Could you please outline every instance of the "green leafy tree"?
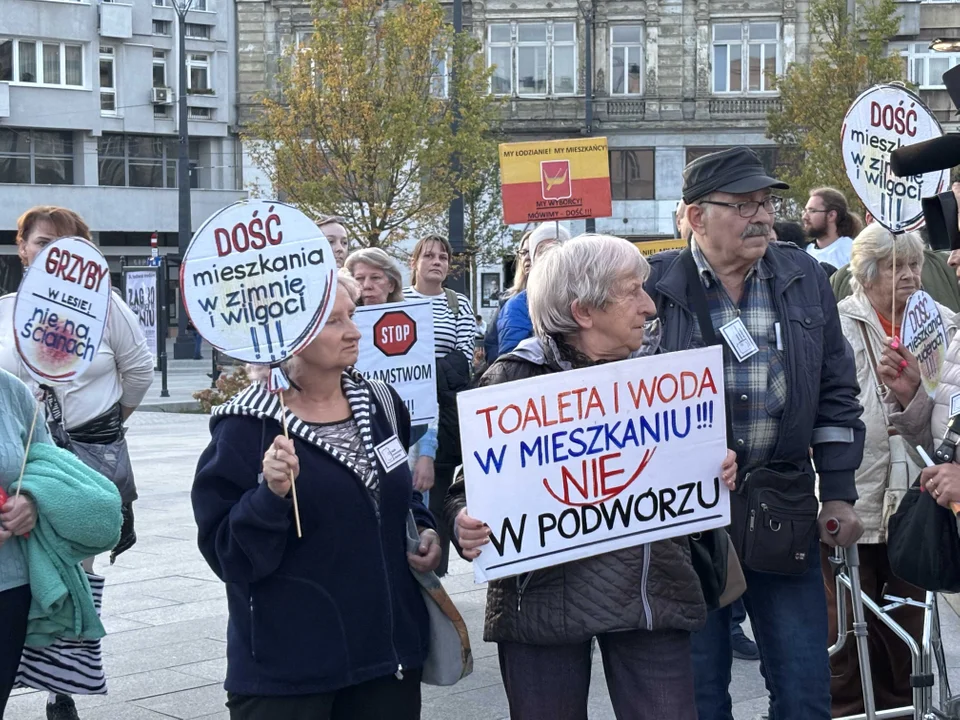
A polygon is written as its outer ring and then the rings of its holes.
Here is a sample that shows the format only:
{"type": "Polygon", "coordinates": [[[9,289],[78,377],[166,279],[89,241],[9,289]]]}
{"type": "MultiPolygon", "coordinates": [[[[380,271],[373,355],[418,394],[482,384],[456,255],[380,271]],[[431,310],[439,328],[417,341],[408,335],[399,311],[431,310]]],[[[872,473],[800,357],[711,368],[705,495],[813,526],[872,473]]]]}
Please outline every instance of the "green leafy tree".
{"type": "Polygon", "coordinates": [[[792,186],[784,195],[803,206],[812,187],[826,185],[838,188],[853,202],[856,196],[847,178],[841,151],[841,129],[844,117],[850,105],[864,90],[878,83],[903,80],[904,68],[902,57],[888,55],[888,40],[898,32],[897,6],[894,0],[859,1],[855,19],[850,17],[846,0],[811,0],[808,13],[810,30],[816,52],[810,62],[791,65],[777,82],[783,109],[769,113],[767,135],[779,144],[778,172],[792,186]]]}
{"type": "Polygon", "coordinates": [[[380,0],[314,0],[313,32],[309,43],[287,53],[278,72],[279,97],[264,97],[262,111],[247,131],[255,161],[289,200],[313,215],[343,215],[348,229],[361,246],[391,247],[405,238],[414,227],[429,227],[441,217],[456,191],[470,192],[484,178],[489,163],[496,163],[496,153],[488,151],[499,114],[499,102],[489,94],[489,75],[477,42],[467,33],[454,34],[437,0],[405,0],[400,4],[380,0]],[[459,99],[461,114],[458,133],[453,133],[454,95],[459,99]],[[449,158],[456,152],[461,156],[462,170],[454,175],[449,158]],[[455,64],[459,71],[447,80],[438,68],[455,64]]]}

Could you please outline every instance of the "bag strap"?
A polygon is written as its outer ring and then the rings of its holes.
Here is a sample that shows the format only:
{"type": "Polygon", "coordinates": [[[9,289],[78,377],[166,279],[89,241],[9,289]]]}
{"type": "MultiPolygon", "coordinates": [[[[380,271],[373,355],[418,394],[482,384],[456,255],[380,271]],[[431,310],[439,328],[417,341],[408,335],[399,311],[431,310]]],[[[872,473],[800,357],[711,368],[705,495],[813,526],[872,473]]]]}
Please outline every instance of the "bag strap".
{"type": "Polygon", "coordinates": [[[448,306],[455,318],[459,317],[460,311],[459,299],[457,293],[452,289],[444,287],[443,289],[445,294],[448,306]]]}
{"type": "Polygon", "coordinates": [[[692,253],[689,248],[682,251],[680,257],[685,269],[693,307],[697,317],[701,335],[707,345],[721,345],[715,331],[708,307],[705,291],[692,253]]]}
{"type": "MultiPolygon", "coordinates": [[[[689,247],[680,252],[680,262],[683,263],[687,279],[688,290],[703,340],[708,346],[720,345],[726,359],[726,349],[717,336],[709,310],[705,290],[692,252],[689,247]]],[[[729,403],[725,403],[726,429],[728,447],[732,449],[734,436],[732,425],[732,420],[729,403]]]]}

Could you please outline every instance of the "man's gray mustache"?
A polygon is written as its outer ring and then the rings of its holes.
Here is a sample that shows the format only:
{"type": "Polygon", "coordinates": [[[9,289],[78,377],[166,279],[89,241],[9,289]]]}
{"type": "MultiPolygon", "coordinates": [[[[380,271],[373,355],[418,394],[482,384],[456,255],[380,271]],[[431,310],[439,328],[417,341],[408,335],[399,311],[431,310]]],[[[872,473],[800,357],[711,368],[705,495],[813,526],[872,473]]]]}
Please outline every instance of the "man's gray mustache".
{"type": "Polygon", "coordinates": [[[750,224],[744,231],[741,236],[742,239],[746,239],[751,237],[760,236],[766,237],[770,235],[771,229],[769,225],[763,224],[750,224]]]}

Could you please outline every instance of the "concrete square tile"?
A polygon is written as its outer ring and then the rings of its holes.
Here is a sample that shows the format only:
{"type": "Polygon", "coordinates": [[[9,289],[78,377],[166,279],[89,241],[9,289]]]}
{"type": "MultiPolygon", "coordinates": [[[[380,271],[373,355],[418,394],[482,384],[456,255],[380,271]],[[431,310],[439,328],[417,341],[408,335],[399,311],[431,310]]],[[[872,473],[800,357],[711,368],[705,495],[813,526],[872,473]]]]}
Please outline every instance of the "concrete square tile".
{"type": "Polygon", "coordinates": [[[216,599],[185,603],[124,614],[122,618],[146,625],[159,626],[178,622],[211,618],[222,618],[226,621],[227,613],[227,603],[225,595],[216,599]]]}
{"type": "Polygon", "coordinates": [[[227,667],[227,658],[225,656],[196,663],[175,666],[176,671],[192,676],[223,683],[226,679],[227,667]]]}
{"type": "Polygon", "coordinates": [[[105,592],[103,598],[102,617],[117,616],[139,611],[154,609],[177,604],[175,600],[123,591],[105,592]]]}
{"type": "Polygon", "coordinates": [[[186,720],[222,713],[225,708],[226,693],[220,684],[212,684],[201,687],[137,701],[137,705],[171,717],[186,720]]]}
{"type": "Polygon", "coordinates": [[[207,639],[191,640],[182,638],[180,642],[158,646],[147,650],[134,650],[117,654],[104,653],[104,663],[108,678],[119,677],[160,669],[177,669],[181,666],[208,661],[225,661],[226,647],[224,642],[207,639]]]}
{"type": "Polygon", "coordinates": [[[103,639],[102,644],[105,651],[114,654],[136,651],[144,652],[160,646],[182,642],[186,639],[197,640],[201,639],[226,640],[226,618],[210,618],[150,627],[109,635],[103,639]]]}
{"type": "Polygon", "coordinates": [[[508,717],[508,706],[505,694],[501,685],[497,685],[457,693],[455,685],[450,694],[423,703],[421,715],[422,720],[477,720],[497,720],[508,717]]]}

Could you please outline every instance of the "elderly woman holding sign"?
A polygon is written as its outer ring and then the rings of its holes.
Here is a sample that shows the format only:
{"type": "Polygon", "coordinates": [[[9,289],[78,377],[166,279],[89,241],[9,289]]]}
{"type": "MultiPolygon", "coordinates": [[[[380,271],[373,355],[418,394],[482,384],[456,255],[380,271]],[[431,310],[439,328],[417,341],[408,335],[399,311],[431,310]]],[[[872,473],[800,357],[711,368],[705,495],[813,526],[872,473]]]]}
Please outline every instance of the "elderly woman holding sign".
{"type": "MultiPolygon", "coordinates": [[[[890,570],[887,547],[887,524],[924,462],[892,426],[882,399],[885,389],[877,364],[891,338],[910,339],[912,321],[903,317],[910,301],[920,289],[924,247],[919,237],[912,233],[896,236],[876,222],[861,232],[852,244],[850,268],[855,293],[838,303],[842,330],[855,355],[866,436],[863,460],[856,474],[858,497],[857,510],[865,529],[859,542],[861,589],[881,605],[884,593],[923,600],[923,592],[897,578],[890,570]],[[894,242],[896,246],[896,266],[894,270],[894,242]]],[[[909,648],[872,614],[867,615],[871,645],[870,660],[873,670],[874,692],[879,710],[906,706],[912,703],[911,658],[909,648]]],[[[853,715],[864,712],[859,663],[856,644],[849,643],[831,658],[831,692],[833,716],[853,715]]],[[[831,638],[837,638],[836,581],[826,545],[821,547],[831,638]]],[[[919,641],[924,614],[916,608],[905,607],[893,611],[891,616],[919,641]]],[[[951,337],[957,329],[957,319],[947,307],[937,306],[927,297],[931,311],[939,314],[951,337]]]]}
{"type": "MultiPolygon", "coordinates": [[[[430,635],[427,608],[411,568],[427,573],[439,564],[440,548],[432,517],[414,492],[405,454],[409,439],[409,416],[399,397],[387,386],[366,381],[353,367],[358,357],[360,334],[352,319],[359,290],[352,279],[342,276],[331,297],[322,272],[306,269],[305,282],[320,286],[318,296],[333,304],[320,331],[283,364],[291,388],[274,395],[261,379],[213,413],[210,443],[199,460],[192,495],[201,553],[226,586],[229,611],[226,690],[232,719],[312,718],[317,720],[359,718],[419,719],[421,670],[427,657],[430,635]],[[408,553],[406,527],[411,513],[421,534],[415,553],[408,553]]],[[[297,211],[281,207],[286,243],[307,246],[317,238],[298,234],[297,211]]],[[[286,317],[286,338],[294,333],[296,318],[286,317]]],[[[226,286],[209,290],[211,298],[231,290],[226,286]]],[[[239,216],[257,206],[231,210],[239,216]]],[[[275,252],[289,253],[281,243],[275,252]]]]}
{"type": "MultiPolygon", "coordinates": [[[[695,720],[690,634],[703,625],[707,609],[685,536],[609,552],[489,583],[484,640],[498,642],[500,666],[513,720],[536,718],[585,719],[591,667],[591,638],[598,638],[611,698],[617,717],[695,720]]],[[[529,307],[537,341],[499,358],[484,375],[480,386],[490,386],[635,357],[643,343],[645,321],[656,312],[642,285],[650,270],[643,256],[627,241],[612,237],[587,235],[575,239],[553,250],[535,263],[528,285],[529,307]]],[[[490,527],[468,513],[463,480],[453,484],[446,501],[446,517],[463,557],[474,560],[490,541],[490,527]]],[[[729,488],[736,477],[734,453],[728,453],[720,474],[729,488]]]]}

